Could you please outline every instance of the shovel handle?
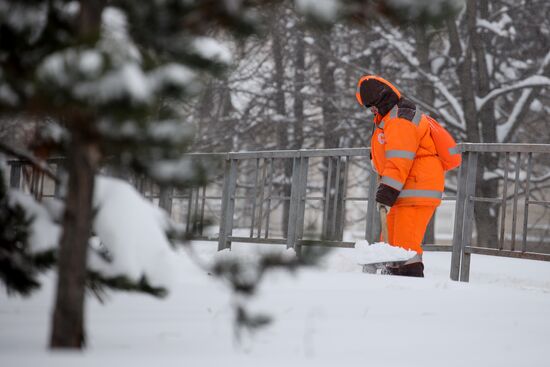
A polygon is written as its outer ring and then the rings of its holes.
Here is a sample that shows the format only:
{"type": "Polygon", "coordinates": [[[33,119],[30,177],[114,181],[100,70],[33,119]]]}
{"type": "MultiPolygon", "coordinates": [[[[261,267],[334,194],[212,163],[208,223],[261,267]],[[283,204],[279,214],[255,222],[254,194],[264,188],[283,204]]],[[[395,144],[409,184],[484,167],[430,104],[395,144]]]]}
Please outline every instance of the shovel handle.
{"type": "Polygon", "coordinates": [[[387,210],[386,206],[380,204],[379,211],[381,227],[382,241],[386,243],[389,243],[388,229],[387,222],[387,210]]]}

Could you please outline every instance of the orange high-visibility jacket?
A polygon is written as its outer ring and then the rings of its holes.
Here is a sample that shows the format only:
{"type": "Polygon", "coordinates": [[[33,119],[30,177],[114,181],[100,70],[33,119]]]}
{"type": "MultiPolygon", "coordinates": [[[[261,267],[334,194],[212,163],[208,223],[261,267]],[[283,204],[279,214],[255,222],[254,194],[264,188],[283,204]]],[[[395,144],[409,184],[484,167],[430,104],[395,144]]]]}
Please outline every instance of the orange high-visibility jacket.
{"type": "MultiPolygon", "coordinates": [[[[401,191],[395,205],[440,205],[444,187],[444,171],[440,160],[437,155],[435,146],[430,134],[429,122],[422,112],[418,110],[415,104],[401,96],[394,86],[381,77],[371,77],[389,86],[399,96],[399,101],[383,116],[376,116],[375,121],[376,127],[371,140],[371,149],[374,166],[380,176],[380,182],[401,191]]],[[[369,77],[362,77],[359,85],[369,77]]],[[[362,103],[359,95],[358,100],[362,103]]]]}

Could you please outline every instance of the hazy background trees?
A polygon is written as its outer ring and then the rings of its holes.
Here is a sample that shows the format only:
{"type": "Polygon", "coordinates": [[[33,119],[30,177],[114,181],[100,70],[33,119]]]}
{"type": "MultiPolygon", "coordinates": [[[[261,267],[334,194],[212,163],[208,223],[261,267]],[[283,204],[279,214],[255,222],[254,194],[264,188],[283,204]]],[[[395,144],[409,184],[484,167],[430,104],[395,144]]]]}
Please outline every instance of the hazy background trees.
{"type": "MultiPolygon", "coordinates": [[[[239,52],[232,71],[224,80],[214,79],[201,98],[189,104],[190,119],[202,132],[195,146],[196,150],[211,151],[356,147],[368,146],[372,127],[371,117],[355,103],[355,85],[360,76],[369,73],[378,74],[392,81],[424,110],[445,125],[459,141],[479,143],[549,143],[550,131],[547,127],[550,77],[550,21],[544,15],[550,11],[550,3],[538,1],[510,1],[468,0],[457,17],[428,24],[392,22],[373,14],[362,21],[339,24],[331,28],[321,27],[305,28],[305,19],[297,14],[291,2],[287,2],[271,16],[266,39],[251,39],[235,45],[239,52]],[[201,114],[207,96],[210,116],[201,114]],[[210,130],[204,126],[219,125],[224,127],[210,130]]],[[[502,174],[487,174],[504,166],[504,158],[489,154],[481,156],[477,188],[479,196],[498,197],[502,174]]],[[[479,242],[488,245],[497,243],[499,206],[491,203],[476,203],[476,217],[479,242]]],[[[541,162],[535,166],[537,185],[544,185],[546,164],[541,162]]],[[[451,194],[454,189],[453,172],[448,177],[448,189],[451,194]]],[[[427,234],[426,243],[434,242],[433,230],[427,234]]],[[[523,164],[511,157],[507,165],[523,164]]],[[[283,194],[287,193],[288,185],[279,188],[283,194]]]]}

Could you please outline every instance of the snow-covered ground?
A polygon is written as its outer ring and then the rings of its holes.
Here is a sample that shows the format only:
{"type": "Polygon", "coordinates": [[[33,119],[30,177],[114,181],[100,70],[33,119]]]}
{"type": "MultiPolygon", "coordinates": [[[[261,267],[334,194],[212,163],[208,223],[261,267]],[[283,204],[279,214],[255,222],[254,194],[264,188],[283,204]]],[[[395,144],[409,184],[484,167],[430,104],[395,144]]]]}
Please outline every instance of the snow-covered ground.
{"type": "MultiPolygon", "coordinates": [[[[50,315],[53,303],[54,275],[45,276],[43,289],[28,299],[8,298],[3,290],[0,295],[0,366],[148,366],[377,366],[548,366],[550,327],[550,263],[473,255],[470,284],[449,281],[450,253],[428,253],[424,255],[426,279],[419,279],[363,274],[357,265],[354,250],[341,249],[330,252],[321,268],[301,270],[295,275],[279,272],[266,276],[260,293],[250,305],[253,310],[264,311],[274,316],[274,323],[253,335],[244,334],[240,345],[236,344],[232,320],[231,297],[225,287],[199,268],[182,252],[178,285],[165,301],[142,295],[114,293],[105,306],[90,297],[87,304],[88,349],[82,353],[52,353],[47,350],[50,315]]],[[[216,244],[205,242],[195,245],[200,256],[206,261],[216,256],[216,244]]],[[[234,245],[234,251],[246,256],[274,246],[234,245]]]]}

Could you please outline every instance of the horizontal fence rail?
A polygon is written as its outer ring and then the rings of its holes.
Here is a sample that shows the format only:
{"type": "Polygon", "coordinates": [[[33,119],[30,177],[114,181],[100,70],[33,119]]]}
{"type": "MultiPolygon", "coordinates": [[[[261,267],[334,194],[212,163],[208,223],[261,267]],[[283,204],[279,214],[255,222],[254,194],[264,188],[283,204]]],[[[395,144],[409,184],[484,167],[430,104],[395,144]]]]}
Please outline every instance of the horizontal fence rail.
{"type": "MultiPolygon", "coordinates": [[[[160,188],[141,177],[126,177],[143,195],[168,211],[175,220],[185,224],[186,230],[197,240],[217,241],[219,250],[230,248],[233,242],[281,245],[292,248],[299,254],[302,246],[322,246],[352,248],[356,242],[344,239],[344,229],[350,230],[371,243],[378,241],[380,231],[375,202],[377,176],[370,166],[370,148],[350,148],[346,149],[326,149],[213,153],[190,153],[195,159],[217,158],[224,169],[206,186],[193,188],[182,191],[170,188],[160,188]]],[[[550,231],[549,200],[543,195],[533,195],[542,192],[538,187],[548,169],[550,144],[485,144],[463,143],[458,145],[463,155],[463,163],[458,172],[447,173],[447,182],[457,190],[447,191],[443,200],[455,201],[455,214],[452,245],[423,245],[426,251],[452,251],[450,279],[465,281],[469,280],[471,254],[480,254],[550,261],[550,239],[545,237],[546,230],[550,231]],[[493,221],[498,227],[496,239],[490,243],[483,243],[476,222],[477,211],[487,207],[500,216],[493,221]],[[529,219],[536,214],[541,233],[537,245],[528,234],[536,229],[529,219]],[[496,186],[493,196],[484,195],[483,185],[478,184],[484,180],[493,180],[496,186]],[[544,173],[535,177],[534,171],[544,173]]],[[[10,160],[10,186],[30,191],[38,200],[62,196],[58,183],[50,182],[27,162],[10,160]]],[[[53,171],[61,173],[63,169],[63,158],[47,160],[53,171]]]]}

